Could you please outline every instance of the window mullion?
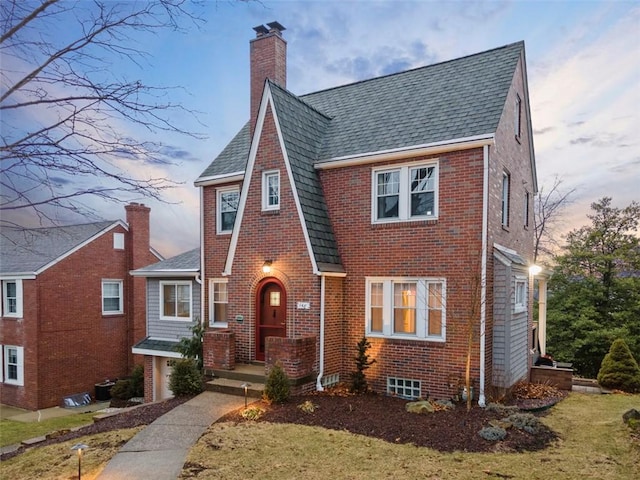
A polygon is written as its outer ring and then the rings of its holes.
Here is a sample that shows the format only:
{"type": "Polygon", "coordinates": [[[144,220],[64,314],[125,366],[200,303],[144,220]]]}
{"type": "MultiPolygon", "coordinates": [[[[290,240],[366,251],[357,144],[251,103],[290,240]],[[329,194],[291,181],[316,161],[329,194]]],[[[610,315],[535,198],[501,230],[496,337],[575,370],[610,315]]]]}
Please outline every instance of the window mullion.
{"type": "Polygon", "coordinates": [[[393,292],[392,283],[389,279],[383,282],[383,334],[386,336],[391,336],[392,334],[393,304],[393,292]]]}
{"type": "Polygon", "coordinates": [[[408,167],[402,167],[399,172],[399,219],[405,220],[409,218],[410,206],[410,201],[411,191],[410,184],[409,171],[408,167]]]}

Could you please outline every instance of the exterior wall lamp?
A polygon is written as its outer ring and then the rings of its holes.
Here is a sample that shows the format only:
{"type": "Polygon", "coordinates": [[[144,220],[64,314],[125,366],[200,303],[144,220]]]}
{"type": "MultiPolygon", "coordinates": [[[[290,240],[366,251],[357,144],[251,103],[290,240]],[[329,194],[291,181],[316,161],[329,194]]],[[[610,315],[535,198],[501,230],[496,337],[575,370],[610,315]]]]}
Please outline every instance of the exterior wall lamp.
{"type": "Polygon", "coordinates": [[[529,272],[532,276],[536,276],[537,275],[542,271],[542,267],[539,266],[534,264],[529,267],[529,272]]]}
{"type": "Polygon", "coordinates": [[[271,272],[271,268],[272,262],[271,260],[266,260],[263,264],[262,269],[263,273],[267,274],[271,272]]]}

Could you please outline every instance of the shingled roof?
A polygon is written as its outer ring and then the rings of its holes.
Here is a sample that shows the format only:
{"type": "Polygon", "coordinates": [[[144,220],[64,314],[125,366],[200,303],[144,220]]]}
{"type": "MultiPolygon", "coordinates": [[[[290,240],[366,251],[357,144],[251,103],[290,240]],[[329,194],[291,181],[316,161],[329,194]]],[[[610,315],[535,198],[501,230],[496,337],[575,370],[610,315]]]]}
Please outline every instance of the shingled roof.
{"type": "Polygon", "coordinates": [[[130,272],[134,276],[155,277],[162,276],[170,277],[173,276],[195,276],[200,270],[200,247],[169,258],[130,272]]]}
{"type": "MultiPolygon", "coordinates": [[[[500,120],[516,66],[524,50],[524,42],[520,42],[453,60],[299,96],[293,94],[272,83],[268,82],[293,175],[317,265],[329,269],[341,265],[316,169],[317,164],[373,153],[421,146],[494,134],[500,120]]],[[[196,184],[209,179],[243,173],[247,164],[250,146],[249,126],[247,123],[220,154],[202,173],[196,184]]]]}
{"type": "Polygon", "coordinates": [[[64,256],[69,254],[100,233],[116,225],[119,221],[105,221],[78,225],[42,228],[35,228],[3,227],[0,237],[0,274],[38,274],[51,263],[64,256]]]}

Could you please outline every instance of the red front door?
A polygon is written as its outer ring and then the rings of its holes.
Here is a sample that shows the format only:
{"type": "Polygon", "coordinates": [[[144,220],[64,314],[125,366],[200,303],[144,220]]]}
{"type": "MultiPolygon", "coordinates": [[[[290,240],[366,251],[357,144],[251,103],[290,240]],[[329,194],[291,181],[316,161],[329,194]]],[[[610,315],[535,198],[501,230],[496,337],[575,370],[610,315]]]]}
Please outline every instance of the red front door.
{"type": "Polygon", "coordinates": [[[275,279],[270,278],[265,280],[259,285],[257,293],[257,301],[256,310],[257,314],[256,329],[256,360],[265,361],[265,340],[267,336],[286,337],[286,294],[283,285],[275,279]]]}

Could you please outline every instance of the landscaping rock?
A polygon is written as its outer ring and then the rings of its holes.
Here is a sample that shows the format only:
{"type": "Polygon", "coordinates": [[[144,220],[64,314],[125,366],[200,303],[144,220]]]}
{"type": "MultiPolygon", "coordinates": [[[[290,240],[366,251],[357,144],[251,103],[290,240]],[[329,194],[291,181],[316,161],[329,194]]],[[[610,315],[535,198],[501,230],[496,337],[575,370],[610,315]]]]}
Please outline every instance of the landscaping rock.
{"type": "Polygon", "coordinates": [[[435,409],[434,408],[430,401],[426,400],[420,400],[422,401],[410,402],[406,404],[405,408],[407,412],[420,414],[433,413],[435,409]]]}
{"type": "Polygon", "coordinates": [[[640,411],[639,411],[635,409],[631,409],[624,413],[622,417],[625,424],[629,425],[632,421],[632,420],[639,421],[640,421],[640,411]]]}

